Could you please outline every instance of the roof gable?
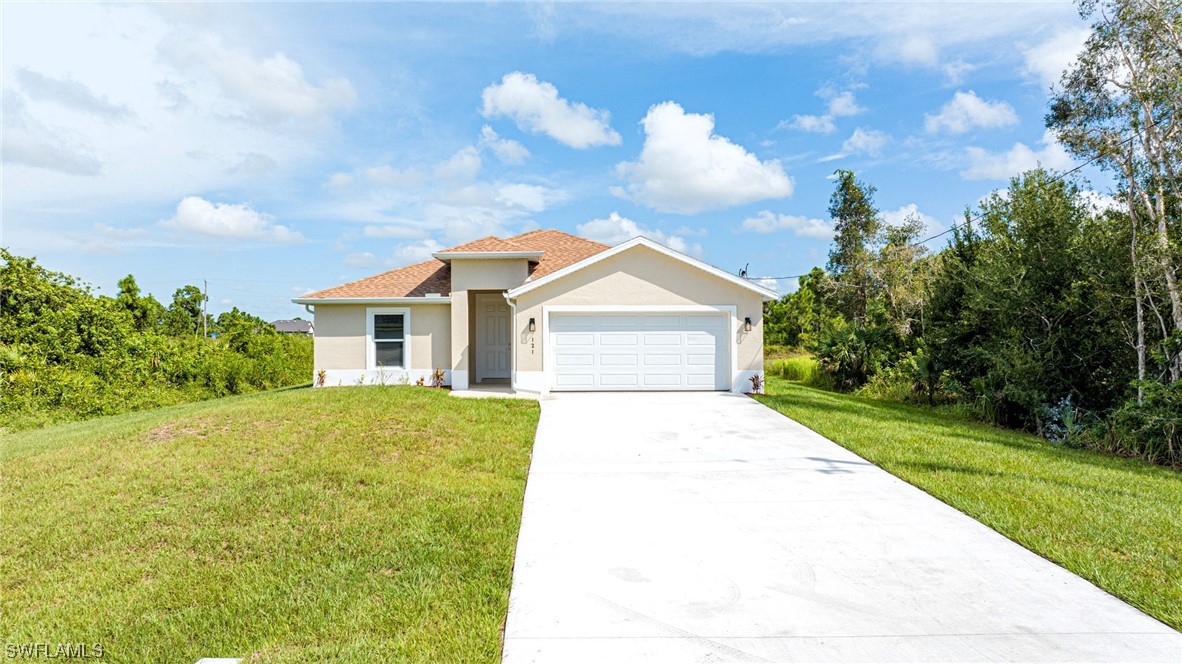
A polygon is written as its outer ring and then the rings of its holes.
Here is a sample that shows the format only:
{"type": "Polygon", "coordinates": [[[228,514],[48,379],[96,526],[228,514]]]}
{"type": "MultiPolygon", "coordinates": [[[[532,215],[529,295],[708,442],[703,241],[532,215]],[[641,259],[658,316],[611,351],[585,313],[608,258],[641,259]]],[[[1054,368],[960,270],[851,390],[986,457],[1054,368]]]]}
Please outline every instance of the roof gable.
{"type": "Polygon", "coordinates": [[[513,298],[582,270],[588,267],[639,246],[645,247],[686,264],[739,287],[756,292],[766,300],[776,299],[780,296],[776,292],[676,251],[644,237],[637,237],[605,251],[595,254],[554,271],[538,279],[533,279],[522,285],[507,292],[508,297],[513,298]]]}

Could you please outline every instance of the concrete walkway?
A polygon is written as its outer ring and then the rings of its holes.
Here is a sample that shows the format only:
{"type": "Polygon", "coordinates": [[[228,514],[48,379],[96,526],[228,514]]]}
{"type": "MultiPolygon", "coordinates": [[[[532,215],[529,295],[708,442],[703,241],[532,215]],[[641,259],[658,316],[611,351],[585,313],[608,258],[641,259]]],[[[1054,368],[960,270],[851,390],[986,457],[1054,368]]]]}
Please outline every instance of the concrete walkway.
{"type": "Polygon", "coordinates": [[[1181,634],[748,397],[721,394],[565,394],[544,402],[527,488],[504,643],[504,662],[1026,661],[1182,661],[1181,634]]]}

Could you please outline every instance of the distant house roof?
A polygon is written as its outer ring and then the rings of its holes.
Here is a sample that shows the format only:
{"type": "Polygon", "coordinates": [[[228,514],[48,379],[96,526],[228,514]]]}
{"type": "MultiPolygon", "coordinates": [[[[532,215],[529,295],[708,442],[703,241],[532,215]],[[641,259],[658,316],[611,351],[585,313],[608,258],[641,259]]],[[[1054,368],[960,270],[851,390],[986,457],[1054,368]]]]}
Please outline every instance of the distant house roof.
{"type": "MultiPolygon", "coordinates": [[[[609,249],[608,245],[578,237],[558,230],[538,230],[507,238],[488,237],[437,252],[445,257],[447,253],[464,254],[504,253],[513,257],[524,253],[541,254],[536,259],[530,258],[531,270],[526,283],[609,249]]],[[[379,298],[425,297],[429,292],[447,296],[451,291],[451,268],[449,263],[436,259],[423,262],[393,270],[352,282],[301,296],[297,301],[308,299],[379,298]]]]}
{"type": "Polygon", "coordinates": [[[314,329],[312,321],[304,320],[277,320],[272,322],[273,327],[277,332],[284,333],[293,333],[312,334],[314,329]]]}

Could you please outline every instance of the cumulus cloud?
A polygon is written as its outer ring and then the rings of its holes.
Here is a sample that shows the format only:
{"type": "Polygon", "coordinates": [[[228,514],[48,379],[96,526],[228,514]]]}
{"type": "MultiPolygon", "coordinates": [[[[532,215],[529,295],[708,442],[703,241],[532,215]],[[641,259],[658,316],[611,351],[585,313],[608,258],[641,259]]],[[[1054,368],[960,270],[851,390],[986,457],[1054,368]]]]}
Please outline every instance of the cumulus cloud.
{"type": "Polygon", "coordinates": [[[1073,161],[1064,148],[1058,142],[1050,130],[1044,132],[1042,139],[1043,148],[1036,150],[1022,143],[1015,143],[1007,152],[995,153],[979,147],[968,147],[965,152],[970,166],[960,172],[961,177],[967,180],[996,179],[1007,179],[1039,166],[1050,169],[1064,170],[1073,166],[1073,161]]]}
{"type": "Polygon", "coordinates": [[[688,242],[683,236],[666,234],[658,229],[647,228],[628,218],[624,217],[613,211],[607,218],[594,219],[579,225],[577,229],[578,234],[586,238],[610,245],[616,245],[636,237],[642,236],[685,254],[700,257],[703,253],[701,244],[688,242]]]}
{"type": "Polygon", "coordinates": [[[163,227],[215,237],[289,243],[305,241],[303,235],[275,222],[272,216],[255,210],[247,204],[214,203],[197,196],[189,196],[179,201],[174,217],[160,222],[163,227]]]}
{"type": "Polygon", "coordinates": [[[501,137],[488,125],[483,125],[478,143],[479,147],[491,150],[501,162],[511,164],[519,164],[525,161],[530,155],[529,151],[519,142],[501,137]]]}
{"type": "Polygon", "coordinates": [[[217,35],[206,34],[191,38],[185,35],[175,34],[160,44],[160,53],[178,69],[208,73],[229,97],[240,102],[261,117],[272,119],[289,117],[305,119],[318,117],[335,110],[352,108],[358,97],[351,83],[345,78],[329,78],[319,86],[308,81],[301,65],[279,51],[261,60],[244,51],[225,46],[217,35]]]}
{"type": "Polygon", "coordinates": [[[842,149],[846,154],[857,154],[864,153],[873,156],[879,156],[882,149],[889,140],[888,136],[880,131],[858,127],[847,140],[843,142],[842,149]]]}
{"type": "Polygon", "coordinates": [[[610,112],[594,109],[582,103],[572,102],[559,96],[557,88],[549,82],[539,81],[535,75],[517,71],[506,74],[500,83],[491,84],[482,91],[482,115],[487,118],[504,116],[512,118],[520,129],[536,134],[545,134],[570,147],[580,149],[603,145],[619,145],[622,137],[610,127],[610,112]]]}
{"type": "Polygon", "coordinates": [[[1004,101],[989,101],[979,98],[973,90],[966,92],[959,91],[954,94],[953,98],[943,105],[937,113],[925,115],[925,130],[930,133],[947,132],[953,134],[961,134],[975,128],[1000,128],[1018,124],[1019,120],[1012,106],[1004,101]]]}
{"type": "Polygon", "coordinates": [[[54,102],[69,109],[88,113],[110,121],[128,121],[136,119],[135,113],[125,106],[110,102],[105,96],[100,97],[84,84],[70,78],[53,78],[26,68],[19,68],[16,77],[23,91],[32,98],[54,102]]]}
{"type": "Polygon", "coordinates": [[[395,248],[392,254],[392,259],[391,264],[401,265],[417,263],[430,259],[432,254],[439,251],[444,247],[433,239],[428,238],[416,242],[403,244],[395,248]]]}
{"type": "Polygon", "coordinates": [[[1032,46],[1025,46],[1021,48],[1024,61],[1024,72],[1047,88],[1059,81],[1062,74],[1075,60],[1090,34],[1090,30],[1085,28],[1064,30],[1057,33],[1048,40],[1032,46]]]}
{"type": "Polygon", "coordinates": [[[724,137],[713,134],[714,119],[712,115],[687,113],[675,102],[665,102],[651,107],[643,121],[646,139],[638,159],[633,162],[623,162],[617,165],[617,175],[627,182],[626,186],[612,188],[613,193],[661,211],[688,214],[749,203],[760,200],[789,197],[793,190],[793,181],[778,160],[760,161],[755,155],[724,137]]]}
{"type": "Polygon", "coordinates": [[[827,100],[827,113],[820,115],[795,115],[791,121],[780,122],[780,127],[788,127],[814,133],[830,133],[836,130],[835,118],[852,116],[863,113],[866,109],[858,105],[853,92],[849,90],[838,92],[832,88],[826,87],[817,91],[817,95],[827,100]]]}
{"type": "Polygon", "coordinates": [[[436,167],[435,172],[436,177],[446,180],[461,181],[473,180],[479,172],[482,166],[482,161],[478,150],[473,146],[466,146],[458,151],[450,158],[436,167]]]}
{"type": "Polygon", "coordinates": [[[764,210],[751,217],[744,219],[740,230],[764,234],[782,231],[790,231],[799,236],[828,240],[832,239],[834,232],[833,221],[794,215],[778,214],[764,210]]]}
{"type": "Polygon", "coordinates": [[[914,203],[910,203],[895,210],[882,211],[880,215],[883,222],[891,226],[900,226],[909,218],[918,218],[923,224],[924,232],[938,232],[947,228],[938,219],[919,210],[918,205],[914,203]]]}

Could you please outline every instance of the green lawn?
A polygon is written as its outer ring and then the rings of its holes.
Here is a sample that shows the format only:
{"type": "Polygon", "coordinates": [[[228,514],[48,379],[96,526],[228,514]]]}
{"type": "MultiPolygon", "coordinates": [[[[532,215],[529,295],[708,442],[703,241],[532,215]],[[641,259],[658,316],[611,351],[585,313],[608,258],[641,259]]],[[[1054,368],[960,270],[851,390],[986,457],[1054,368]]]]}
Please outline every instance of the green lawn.
{"type": "Polygon", "coordinates": [[[1182,473],[1135,460],[1056,446],[1029,435],[973,423],[923,408],[829,392],[769,376],[766,392],[759,400],[989,526],[1018,543],[1076,573],[1174,627],[1182,630],[1182,473]]]}
{"type": "Polygon", "coordinates": [[[291,389],[147,411],[9,435],[0,440],[3,478],[0,487],[0,629],[6,642],[102,643],[108,662],[194,662],[201,656],[247,657],[249,661],[494,661],[498,657],[527,468],[538,415],[536,402],[513,400],[460,400],[442,391],[411,387],[351,387],[315,390],[291,389]]]}

